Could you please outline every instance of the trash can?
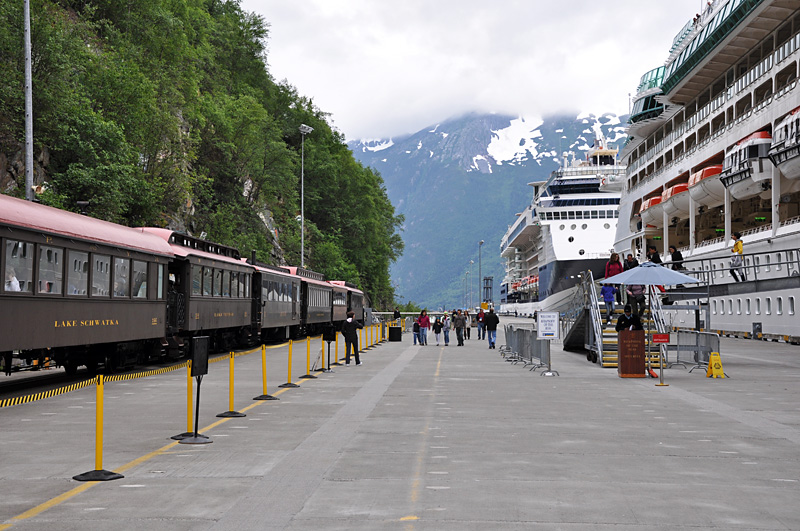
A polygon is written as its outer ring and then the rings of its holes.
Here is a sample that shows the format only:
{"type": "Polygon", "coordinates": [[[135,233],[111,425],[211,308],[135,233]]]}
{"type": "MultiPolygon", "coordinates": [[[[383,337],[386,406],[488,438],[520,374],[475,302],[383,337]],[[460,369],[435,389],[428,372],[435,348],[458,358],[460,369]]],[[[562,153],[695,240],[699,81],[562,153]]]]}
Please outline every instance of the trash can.
{"type": "Polygon", "coordinates": [[[402,335],[402,328],[398,326],[390,326],[389,329],[389,342],[400,342],[402,335]]]}

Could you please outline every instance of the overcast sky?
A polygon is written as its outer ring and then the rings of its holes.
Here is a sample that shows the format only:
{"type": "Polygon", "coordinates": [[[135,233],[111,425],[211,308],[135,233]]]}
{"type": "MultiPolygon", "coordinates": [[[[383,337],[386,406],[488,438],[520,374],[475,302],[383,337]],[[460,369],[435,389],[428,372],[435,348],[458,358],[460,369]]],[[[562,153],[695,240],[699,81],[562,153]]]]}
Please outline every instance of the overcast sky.
{"type": "Polygon", "coordinates": [[[628,113],[628,93],[634,92],[641,75],[665,62],[673,38],[706,2],[701,0],[361,0],[242,0],[242,9],[262,15],[270,27],[267,59],[274,79],[287,80],[326,113],[347,139],[382,138],[416,131],[447,118],[474,111],[542,116],[557,111],[628,113]]]}

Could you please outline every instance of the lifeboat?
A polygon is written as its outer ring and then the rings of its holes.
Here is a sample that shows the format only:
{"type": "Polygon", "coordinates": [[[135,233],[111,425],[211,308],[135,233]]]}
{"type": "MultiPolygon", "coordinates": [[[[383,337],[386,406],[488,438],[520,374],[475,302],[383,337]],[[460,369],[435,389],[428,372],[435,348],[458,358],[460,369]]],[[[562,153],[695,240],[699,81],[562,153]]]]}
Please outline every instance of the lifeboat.
{"type": "Polygon", "coordinates": [[[775,134],[769,152],[769,157],[773,163],[778,168],[785,178],[792,180],[800,179],[800,107],[798,107],[783,119],[775,128],[775,134]]]}
{"type": "Polygon", "coordinates": [[[714,206],[724,202],[724,187],[720,180],[720,175],[723,169],[723,165],[712,165],[692,174],[688,182],[689,192],[690,196],[697,202],[702,205],[709,206],[714,206]]]}
{"type": "Polygon", "coordinates": [[[682,183],[672,186],[663,192],[661,198],[661,203],[663,210],[670,218],[675,217],[684,218],[688,216],[689,212],[689,208],[690,196],[688,192],[688,183],[682,183]]]}
{"type": "Polygon", "coordinates": [[[772,138],[769,132],[763,131],[749,135],[727,150],[720,181],[727,188],[734,199],[743,199],[755,196],[769,188],[773,164],[769,157],[769,152],[772,142],[772,138]]]}
{"type": "Polygon", "coordinates": [[[663,210],[661,204],[662,200],[662,196],[656,196],[643,201],[640,210],[640,215],[642,220],[643,226],[651,225],[654,226],[659,227],[663,225],[663,210]]]}

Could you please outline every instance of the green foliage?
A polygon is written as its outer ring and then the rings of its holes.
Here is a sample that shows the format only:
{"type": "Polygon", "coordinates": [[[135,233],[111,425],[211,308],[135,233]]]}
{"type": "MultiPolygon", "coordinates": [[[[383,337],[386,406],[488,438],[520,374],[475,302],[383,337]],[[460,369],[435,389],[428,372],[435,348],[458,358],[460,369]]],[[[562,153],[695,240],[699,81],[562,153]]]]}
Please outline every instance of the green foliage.
{"type": "MultiPolygon", "coordinates": [[[[391,306],[395,293],[389,279],[389,267],[404,250],[398,231],[403,219],[395,214],[380,175],[356,161],[339,133],[330,128],[327,115],[287,83],[275,83],[266,66],[268,24],[261,16],[244,12],[237,0],[31,0],[35,147],[41,154],[48,186],[42,202],[77,212],[79,201],[89,201],[89,215],[129,225],[185,225],[194,235],[205,231],[211,240],[239,248],[246,257],[255,249],[260,260],[273,263],[282,255],[289,264],[300,264],[300,179],[302,154],[305,185],[306,265],[330,278],[349,281],[364,289],[374,306],[391,306]],[[315,130],[303,140],[297,127],[307,123],[315,130]]],[[[0,151],[10,156],[21,151],[24,134],[22,2],[0,2],[0,136],[0,151]]]]}

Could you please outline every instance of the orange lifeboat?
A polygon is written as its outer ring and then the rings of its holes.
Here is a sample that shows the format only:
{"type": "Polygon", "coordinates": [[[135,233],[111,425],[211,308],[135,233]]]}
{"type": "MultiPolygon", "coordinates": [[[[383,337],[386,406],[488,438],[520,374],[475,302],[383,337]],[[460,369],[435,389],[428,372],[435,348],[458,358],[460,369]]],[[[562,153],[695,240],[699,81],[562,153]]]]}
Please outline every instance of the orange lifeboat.
{"type": "Polygon", "coordinates": [[[688,192],[689,183],[680,183],[669,188],[662,193],[662,207],[669,217],[687,217],[689,213],[689,204],[690,196],[688,192]]]}
{"type": "Polygon", "coordinates": [[[663,225],[663,212],[661,204],[662,200],[662,196],[655,196],[643,201],[640,210],[640,215],[644,226],[649,225],[659,227],[663,225]]]}
{"type": "Polygon", "coordinates": [[[702,205],[709,206],[714,206],[720,204],[724,201],[724,187],[720,180],[720,175],[722,171],[722,165],[712,165],[692,174],[688,183],[690,196],[697,202],[702,205]]]}

